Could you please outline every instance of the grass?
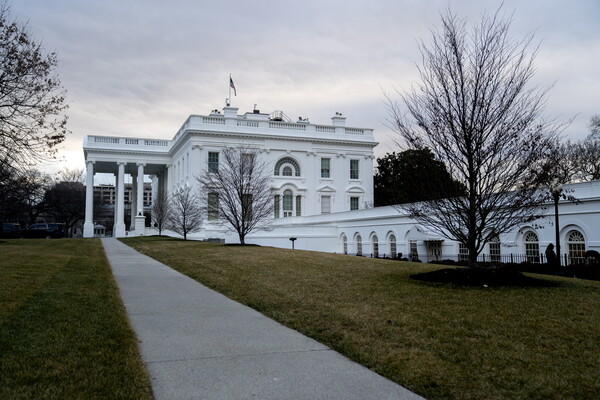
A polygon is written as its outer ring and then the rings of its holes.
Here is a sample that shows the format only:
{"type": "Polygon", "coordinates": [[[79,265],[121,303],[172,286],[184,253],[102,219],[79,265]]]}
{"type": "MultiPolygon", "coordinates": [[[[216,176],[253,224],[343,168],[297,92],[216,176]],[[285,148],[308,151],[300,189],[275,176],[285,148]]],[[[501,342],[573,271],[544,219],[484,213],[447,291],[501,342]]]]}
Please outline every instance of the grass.
{"type": "Polygon", "coordinates": [[[227,247],[216,244],[147,237],[125,239],[124,242],[189,276],[327,345],[354,360],[429,399],[572,398],[600,398],[600,282],[538,276],[560,283],[555,287],[517,288],[464,288],[414,281],[408,275],[446,267],[303,251],[258,247],[227,247]]]}
{"type": "Polygon", "coordinates": [[[148,376],[139,355],[135,336],[127,321],[126,315],[100,241],[68,239],[52,240],[7,240],[0,242],[0,399],[152,399],[152,394],[148,376]]]}

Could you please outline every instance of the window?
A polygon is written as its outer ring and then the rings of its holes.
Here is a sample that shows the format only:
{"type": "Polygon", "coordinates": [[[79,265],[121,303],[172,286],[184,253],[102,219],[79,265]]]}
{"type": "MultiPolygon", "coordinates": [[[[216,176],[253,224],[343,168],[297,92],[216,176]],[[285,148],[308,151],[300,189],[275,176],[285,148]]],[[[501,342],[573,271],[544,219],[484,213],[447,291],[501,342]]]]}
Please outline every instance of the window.
{"type": "Polygon", "coordinates": [[[350,179],[359,179],[359,160],[358,160],[352,159],[354,160],[350,160],[350,179]]]}
{"type": "Polygon", "coordinates": [[[524,236],[526,261],[534,263],[539,261],[539,244],[538,237],[536,233],[532,231],[528,231],[524,236]]]}
{"type": "Polygon", "coordinates": [[[539,253],[540,255],[539,246],[539,240],[537,235],[534,231],[529,231],[524,235],[525,251],[526,261],[536,263],[534,262],[539,262],[539,253]]]}
{"type": "Polygon", "coordinates": [[[242,205],[242,212],[245,220],[247,221],[252,219],[253,206],[252,201],[253,203],[253,197],[251,193],[245,193],[247,194],[242,194],[241,203],[242,201],[241,207],[242,205]]]}
{"type": "Polygon", "coordinates": [[[330,178],[330,158],[321,158],[321,178],[330,178]]]}
{"type": "Polygon", "coordinates": [[[357,256],[362,256],[362,239],[360,235],[358,233],[355,238],[357,256]]]}
{"type": "Polygon", "coordinates": [[[244,175],[251,175],[254,168],[255,163],[254,160],[254,154],[242,154],[241,160],[242,164],[241,167],[244,175]]]}
{"type": "Polygon", "coordinates": [[[416,240],[411,240],[410,243],[410,261],[415,261],[419,259],[418,253],[417,242],[416,240]]]}
{"type": "Polygon", "coordinates": [[[500,250],[500,241],[498,235],[494,235],[490,240],[489,245],[489,251],[490,261],[493,262],[499,262],[501,261],[500,250]]]}
{"type": "Polygon", "coordinates": [[[395,259],[397,256],[397,247],[396,238],[394,234],[391,234],[389,237],[389,242],[390,254],[391,258],[395,259]]]}
{"type": "Polygon", "coordinates": [[[585,239],[581,232],[574,230],[570,230],[566,236],[567,240],[568,250],[569,263],[572,264],[583,263],[584,259],[585,247],[585,239]]]}
{"type": "Polygon", "coordinates": [[[331,212],[331,196],[321,196],[321,214],[327,214],[331,212]]]}
{"type": "Polygon", "coordinates": [[[466,261],[468,260],[469,252],[468,248],[465,244],[461,243],[459,243],[459,247],[458,260],[461,261],[466,261]]]}
{"type": "Polygon", "coordinates": [[[209,193],[208,196],[208,208],[207,212],[208,216],[208,221],[217,221],[219,216],[219,200],[218,193],[209,193]]]}
{"type": "MultiPolygon", "coordinates": [[[[288,163],[287,167],[289,167],[292,173],[293,174],[287,176],[300,176],[301,174],[300,167],[297,161],[290,157],[284,157],[279,160],[276,164],[274,170],[274,175],[277,176],[282,175],[286,176],[283,171],[285,169],[284,165],[288,163]]],[[[287,173],[287,168],[286,170],[287,173]]]]}
{"type": "Polygon", "coordinates": [[[282,176],[291,176],[293,175],[293,171],[291,166],[287,165],[283,167],[282,172],[282,176]]]}
{"type": "Polygon", "coordinates": [[[296,216],[301,216],[301,196],[297,195],[299,196],[296,196],[296,216]]]}
{"type": "Polygon", "coordinates": [[[428,254],[428,261],[439,260],[440,257],[442,253],[442,248],[441,246],[442,242],[437,240],[428,240],[430,241],[426,241],[426,245],[428,254]]]}
{"type": "Polygon", "coordinates": [[[343,250],[343,254],[346,255],[348,254],[348,243],[346,235],[343,235],[342,238],[343,250]]]}
{"type": "Polygon", "coordinates": [[[274,198],[274,218],[279,218],[280,216],[280,195],[275,195],[274,198]]]}
{"type": "Polygon", "coordinates": [[[358,210],[359,208],[359,197],[350,197],[350,210],[358,210]]]}
{"type": "Polygon", "coordinates": [[[217,152],[209,152],[208,155],[208,172],[211,173],[218,173],[219,159],[219,153],[217,152]]]}
{"type": "Polygon", "coordinates": [[[284,191],[283,196],[283,217],[291,217],[293,214],[293,196],[292,191],[288,189],[284,191]]]}
{"type": "Polygon", "coordinates": [[[379,252],[378,239],[377,235],[373,235],[372,238],[371,242],[372,252],[372,257],[377,258],[379,257],[379,252]]]}

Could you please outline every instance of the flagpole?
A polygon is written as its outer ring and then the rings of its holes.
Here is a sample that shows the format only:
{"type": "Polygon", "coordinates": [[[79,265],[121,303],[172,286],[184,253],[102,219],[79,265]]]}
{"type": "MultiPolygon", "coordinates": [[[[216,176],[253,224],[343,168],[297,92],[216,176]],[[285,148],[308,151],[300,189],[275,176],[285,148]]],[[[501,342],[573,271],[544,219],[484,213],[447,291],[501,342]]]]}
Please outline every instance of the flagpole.
{"type": "Polygon", "coordinates": [[[231,76],[231,72],[230,74],[230,81],[228,83],[229,91],[228,104],[229,102],[228,106],[231,105],[231,78],[232,80],[231,76]]]}

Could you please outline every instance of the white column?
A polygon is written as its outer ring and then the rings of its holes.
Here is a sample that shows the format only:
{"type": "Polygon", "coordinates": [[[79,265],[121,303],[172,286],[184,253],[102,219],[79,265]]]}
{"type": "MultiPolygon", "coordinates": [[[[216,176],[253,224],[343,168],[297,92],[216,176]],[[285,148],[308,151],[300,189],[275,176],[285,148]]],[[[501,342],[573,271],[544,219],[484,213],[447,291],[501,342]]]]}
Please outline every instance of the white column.
{"type": "Polygon", "coordinates": [[[117,199],[116,203],[117,209],[117,220],[115,224],[114,233],[115,231],[115,237],[122,237],[126,236],[126,231],[124,221],[124,168],[126,164],[125,162],[118,162],[118,172],[117,199]]]}
{"type": "Polygon", "coordinates": [[[113,222],[113,237],[115,237],[117,220],[117,212],[118,192],[118,186],[119,188],[118,181],[118,172],[115,176],[114,196],[113,201],[113,209],[114,213],[113,222]]]}
{"type": "Polygon", "coordinates": [[[133,173],[131,174],[132,180],[131,187],[130,206],[131,204],[130,211],[130,223],[129,230],[132,231],[135,229],[135,219],[134,219],[137,214],[137,174],[133,173]]]}
{"type": "Polygon", "coordinates": [[[142,211],[143,216],[144,201],[143,203],[144,195],[144,169],[145,163],[138,163],[137,166],[137,200],[136,204],[137,206],[136,211],[136,215],[139,215],[139,211],[142,211]]]}
{"type": "Polygon", "coordinates": [[[143,205],[144,185],[144,163],[137,163],[137,184],[136,215],[134,218],[134,230],[136,236],[140,236],[145,235],[145,218],[143,214],[143,205]]]}
{"type": "Polygon", "coordinates": [[[94,184],[94,161],[87,161],[86,164],[87,171],[86,184],[86,197],[85,218],[83,232],[83,237],[90,238],[94,236],[93,206],[94,184]]]}

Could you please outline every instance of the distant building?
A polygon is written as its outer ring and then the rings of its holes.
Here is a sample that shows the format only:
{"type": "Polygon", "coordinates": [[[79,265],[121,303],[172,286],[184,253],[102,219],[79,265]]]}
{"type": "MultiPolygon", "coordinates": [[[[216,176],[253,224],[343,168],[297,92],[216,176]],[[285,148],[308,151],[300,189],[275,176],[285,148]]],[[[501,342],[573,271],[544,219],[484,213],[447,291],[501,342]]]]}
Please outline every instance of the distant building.
{"type": "MultiPolygon", "coordinates": [[[[94,185],[94,198],[99,199],[101,204],[114,206],[116,199],[116,189],[114,185],[104,184],[102,185],[94,185]]],[[[149,208],[152,202],[152,186],[150,182],[145,182],[143,190],[143,204],[144,208],[149,208]]],[[[133,189],[132,184],[124,184],[124,200],[125,204],[131,204],[133,197],[133,189]]]]}

